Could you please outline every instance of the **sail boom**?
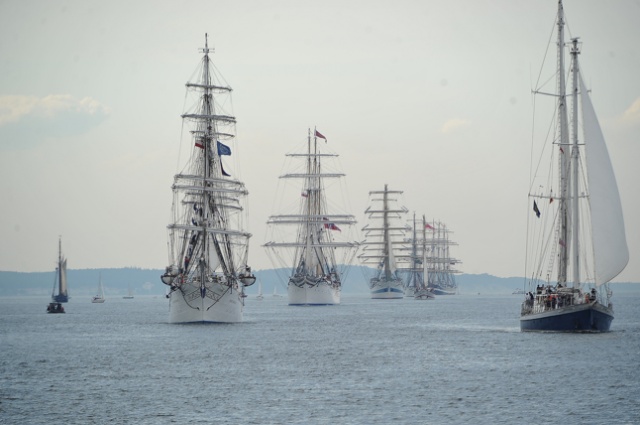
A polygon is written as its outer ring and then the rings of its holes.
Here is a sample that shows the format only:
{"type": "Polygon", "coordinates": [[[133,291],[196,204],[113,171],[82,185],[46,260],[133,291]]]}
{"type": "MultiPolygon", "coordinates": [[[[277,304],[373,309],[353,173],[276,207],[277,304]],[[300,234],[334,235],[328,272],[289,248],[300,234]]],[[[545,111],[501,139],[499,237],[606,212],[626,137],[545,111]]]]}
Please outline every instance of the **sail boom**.
{"type": "MultiPolygon", "coordinates": [[[[205,227],[204,229],[207,233],[242,237],[248,238],[252,236],[251,233],[238,231],[234,230],[213,228],[209,227],[205,227]]],[[[179,224],[171,224],[166,227],[170,230],[181,230],[200,231],[204,230],[202,226],[189,225],[179,224]]]]}
{"type": "Polygon", "coordinates": [[[230,193],[240,195],[247,195],[249,191],[243,190],[229,189],[204,186],[184,185],[178,185],[174,184],[172,187],[173,190],[192,190],[196,192],[200,192],[219,193],[230,193]]]}
{"type": "Polygon", "coordinates": [[[292,174],[287,174],[279,176],[279,178],[307,178],[311,177],[316,178],[335,178],[344,177],[346,174],[338,173],[294,173],[292,174]]]}
{"type": "Polygon", "coordinates": [[[230,87],[220,86],[208,84],[194,83],[187,83],[184,85],[188,88],[199,88],[220,92],[232,92],[232,88],[230,87]]]}
{"type": "Polygon", "coordinates": [[[225,123],[235,124],[236,122],[235,117],[222,115],[206,114],[184,114],[181,116],[183,119],[206,120],[210,120],[217,121],[225,123]]]}

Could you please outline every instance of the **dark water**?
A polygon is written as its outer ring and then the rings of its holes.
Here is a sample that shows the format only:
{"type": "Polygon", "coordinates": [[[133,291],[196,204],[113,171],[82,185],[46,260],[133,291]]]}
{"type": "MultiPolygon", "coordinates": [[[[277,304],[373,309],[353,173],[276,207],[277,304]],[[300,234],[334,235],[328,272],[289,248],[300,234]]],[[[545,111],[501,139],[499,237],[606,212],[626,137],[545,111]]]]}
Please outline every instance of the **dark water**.
{"type": "Polygon", "coordinates": [[[433,301],[395,300],[371,300],[364,296],[344,297],[340,307],[287,307],[285,298],[247,299],[244,323],[233,325],[168,325],[168,302],[163,298],[108,299],[102,306],[77,297],[66,305],[67,315],[46,315],[46,298],[0,298],[0,424],[167,424],[372,424],[477,423],[640,424],[640,293],[615,298],[616,318],[609,334],[579,335],[520,333],[518,320],[520,296],[443,296],[433,301]]]}

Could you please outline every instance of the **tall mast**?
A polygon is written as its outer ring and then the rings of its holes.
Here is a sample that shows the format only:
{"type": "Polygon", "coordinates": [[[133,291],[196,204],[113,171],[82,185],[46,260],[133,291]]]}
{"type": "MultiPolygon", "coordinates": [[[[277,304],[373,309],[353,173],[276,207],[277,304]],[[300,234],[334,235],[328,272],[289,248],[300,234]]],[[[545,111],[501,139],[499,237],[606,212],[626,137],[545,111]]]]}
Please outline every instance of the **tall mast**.
{"type": "Polygon", "coordinates": [[[579,52],[578,45],[578,38],[573,38],[571,52],[572,60],[572,82],[573,86],[572,99],[572,144],[571,159],[572,163],[571,167],[572,175],[572,195],[571,200],[572,204],[571,208],[572,212],[572,262],[574,287],[579,287],[580,283],[579,241],[578,235],[579,221],[579,191],[578,178],[579,152],[578,129],[578,76],[579,72],[578,65],[578,56],[579,52]]]}
{"type": "Polygon", "coordinates": [[[384,251],[384,260],[385,276],[387,280],[391,277],[390,269],[390,265],[391,245],[389,232],[388,213],[388,198],[387,185],[385,184],[383,196],[383,229],[384,251]]]}
{"type": "Polygon", "coordinates": [[[558,17],[557,21],[558,29],[557,51],[558,59],[558,67],[557,74],[559,95],[558,102],[558,110],[560,141],[559,151],[560,163],[560,230],[559,238],[562,243],[559,243],[559,256],[558,283],[565,283],[567,280],[568,246],[569,240],[568,213],[567,202],[569,198],[569,170],[570,162],[569,155],[564,155],[565,149],[568,153],[569,145],[569,138],[566,95],[565,70],[564,59],[564,14],[562,0],[558,0],[558,17]]]}

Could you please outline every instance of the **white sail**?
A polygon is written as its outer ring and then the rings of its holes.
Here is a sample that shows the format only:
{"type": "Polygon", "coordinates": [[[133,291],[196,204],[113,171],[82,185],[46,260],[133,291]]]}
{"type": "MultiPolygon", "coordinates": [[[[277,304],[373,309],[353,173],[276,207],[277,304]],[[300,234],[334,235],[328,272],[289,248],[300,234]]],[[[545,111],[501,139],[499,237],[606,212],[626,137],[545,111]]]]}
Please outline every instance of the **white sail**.
{"type": "Polygon", "coordinates": [[[608,282],[620,273],[627,265],[629,258],[621,202],[615,176],[603,135],[587,90],[580,76],[581,105],[582,109],[584,138],[590,201],[592,233],[595,262],[595,273],[596,285],[601,285],[608,282]]]}

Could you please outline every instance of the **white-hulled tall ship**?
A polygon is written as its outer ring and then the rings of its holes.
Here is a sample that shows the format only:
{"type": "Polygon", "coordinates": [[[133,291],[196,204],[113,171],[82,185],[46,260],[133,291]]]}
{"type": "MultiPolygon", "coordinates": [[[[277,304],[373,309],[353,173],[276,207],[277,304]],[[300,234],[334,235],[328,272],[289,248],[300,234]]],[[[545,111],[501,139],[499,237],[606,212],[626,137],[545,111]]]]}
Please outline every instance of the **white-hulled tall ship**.
{"type": "MultiPolygon", "coordinates": [[[[621,203],[614,173],[603,135],[580,70],[578,58],[580,46],[576,37],[569,44],[571,59],[571,90],[566,89],[564,62],[565,49],[563,4],[559,0],[557,19],[557,105],[555,111],[556,135],[550,142],[552,149],[542,149],[542,153],[551,154],[548,170],[537,165],[530,187],[530,196],[534,205],[528,223],[526,272],[529,288],[522,306],[520,322],[522,331],[608,332],[614,316],[608,283],[625,268],[629,258],[621,203]]],[[[536,93],[543,93],[539,87],[536,93]]]]}
{"type": "Polygon", "coordinates": [[[186,161],[181,171],[175,175],[172,189],[174,197],[172,209],[172,222],[168,225],[169,237],[169,265],[161,278],[170,288],[168,295],[170,307],[169,322],[174,323],[207,322],[233,323],[243,321],[244,287],[255,283],[255,278],[247,264],[249,235],[243,228],[244,216],[243,201],[248,193],[241,181],[233,177],[239,169],[228,166],[223,168],[223,156],[233,159],[232,152],[235,148],[235,117],[224,109],[230,105],[231,90],[218,74],[209,57],[208,41],[205,34],[205,45],[202,60],[197,73],[197,80],[186,84],[188,93],[195,93],[195,108],[182,115],[184,126],[190,130],[186,161]]]}
{"type": "Polygon", "coordinates": [[[424,227],[427,232],[426,242],[428,254],[427,259],[429,266],[428,287],[432,290],[435,295],[454,295],[458,293],[458,289],[454,274],[461,272],[455,267],[462,262],[451,256],[451,247],[458,244],[450,239],[450,234],[453,232],[447,228],[445,223],[433,221],[429,223],[425,221],[424,227]]]}
{"type": "Polygon", "coordinates": [[[372,299],[395,299],[404,297],[404,283],[398,273],[398,268],[396,262],[396,253],[404,243],[404,235],[410,228],[403,222],[408,211],[406,207],[398,205],[397,195],[401,195],[403,191],[391,190],[385,185],[383,191],[369,191],[371,205],[364,211],[370,222],[362,229],[365,234],[365,239],[362,243],[362,249],[358,257],[363,265],[375,265],[375,275],[368,280],[372,299]]]}
{"type": "Polygon", "coordinates": [[[287,281],[288,305],[334,305],[340,303],[342,283],[345,276],[346,268],[352,261],[358,246],[351,229],[356,222],[355,217],[344,210],[345,199],[339,199],[346,191],[340,189],[340,182],[345,175],[335,168],[334,163],[338,155],[328,151],[326,137],[314,129],[309,131],[304,152],[287,154],[288,159],[298,164],[292,171],[279,177],[284,183],[281,196],[285,197],[290,209],[284,213],[270,216],[268,222],[272,239],[264,244],[274,265],[281,270],[290,270],[290,274],[282,279],[287,281]],[[294,185],[287,185],[286,181],[295,181],[294,185]],[[324,143],[318,143],[318,139],[324,139],[324,143]]]}
{"type": "Polygon", "coordinates": [[[405,285],[405,296],[410,296],[418,300],[424,300],[435,299],[435,295],[433,288],[429,287],[429,282],[428,241],[426,233],[427,223],[424,214],[421,222],[417,222],[414,213],[413,222],[413,231],[411,247],[411,267],[408,271],[407,279],[405,285]],[[417,230],[419,225],[421,232],[419,237],[417,230]]]}

